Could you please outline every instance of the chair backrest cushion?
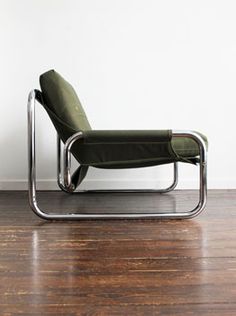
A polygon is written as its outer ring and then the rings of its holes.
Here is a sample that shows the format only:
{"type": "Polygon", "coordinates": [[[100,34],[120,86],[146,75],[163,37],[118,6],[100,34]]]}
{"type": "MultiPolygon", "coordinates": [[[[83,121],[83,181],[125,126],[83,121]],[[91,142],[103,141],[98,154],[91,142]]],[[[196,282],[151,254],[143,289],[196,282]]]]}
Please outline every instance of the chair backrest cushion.
{"type": "MultiPolygon", "coordinates": [[[[48,113],[55,127],[60,138],[64,142],[71,136],[75,133],[79,131],[85,131],[91,130],[91,128],[85,113],[83,109],[79,99],[75,91],[71,85],[54,70],[51,70],[46,72],[40,76],[40,84],[43,97],[43,105],[48,113]]],[[[82,181],[86,175],[88,170],[88,166],[80,165],[74,173],[72,177],[72,183],[77,187],[82,181]]],[[[73,144],[71,151],[75,158],[80,162],[79,153],[73,144]]]]}
{"type": "Polygon", "coordinates": [[[50,70],[40,75],[40,84],[45,104],[52,113],[62,122],[73,130],[77,131],[90,130],[91,128],[85,113],[83,109],[79,99],[73,87],[59,74],[54,70],[50,70]]]}

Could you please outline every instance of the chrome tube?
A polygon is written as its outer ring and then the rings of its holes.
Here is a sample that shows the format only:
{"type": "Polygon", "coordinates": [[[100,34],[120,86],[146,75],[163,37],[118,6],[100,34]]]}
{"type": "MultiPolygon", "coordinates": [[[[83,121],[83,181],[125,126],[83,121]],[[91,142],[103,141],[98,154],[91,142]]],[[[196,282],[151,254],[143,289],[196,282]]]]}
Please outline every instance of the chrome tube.
{"type": "Polygon", "coordinates": [[[199,201],[196,207],[192,210],[185,214],[184,218],[192,218],[198,215],[202,212],[205,207],[207,199],[207,149],[204,141],[201,136],[197,133],[193,131],[183,131],[179,130],[175,131],[176,130],[172,131],[172,136],[175,137],[185,137],[193,139],[197,144],[199,148],[199,160],[200,158],[199,165],[199,201]]]}
{"type": "Polygon", "coordinates": [[[32,90],[29,95],[28,100],[27,111],[28,109],[28,168],[28,183],[29,203],[31,208],[35,213],[35,214],[44,219],[52,219],[50,214],[48,214],[43,211],[39,208],[37,204],[36,187],[36,168],[35,153],[36,155],[35,148],[35,109],[36,91],[32,90]]]}
{"type": "Polygon", "coordinates": [[[60,189],[65,192],[68,193],[70,193],[68,189],[65,187],[64,182],[62,177],[61,166],[61,141],[57,133],[57,183],[60,189]]]}

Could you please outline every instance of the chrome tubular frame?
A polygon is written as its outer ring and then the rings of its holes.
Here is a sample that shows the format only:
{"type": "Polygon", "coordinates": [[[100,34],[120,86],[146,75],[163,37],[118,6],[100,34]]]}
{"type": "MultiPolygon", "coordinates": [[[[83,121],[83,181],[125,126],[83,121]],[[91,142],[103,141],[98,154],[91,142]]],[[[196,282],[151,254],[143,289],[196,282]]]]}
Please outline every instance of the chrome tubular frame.
{"type": "MultiPolygon", "coordinates": [[[[163,219],[183,219],[192,218],[201,213],[205,206],[207,195],[207,179],[206,175],[207,167],[207,152],[205,144],[202,138],[197,133],[190,131],[172,131],[172,137],[185,137],[193,139],[199,145],[199,167],[200,171],[199,174],[200,178],[199,185],[199,201],[196,207],[192,210],[185,212],[173,212],[175,211],[158,213],[116,213],[89,214],[69,213],[63,214],[47,213],[40,209],[37,203],[36,186],[36,167],[35,144],[35,103],[37,99],[38,101],[37,94],[41,92],[36,90],[32,90],[29,95],[28,102],[28,143],[29,183],[29,202],[31,207],[35,214],[44,219],[51,220],[68,220],[91,219],[145,219],[149,218],[152,219],[156,218],[163,219]]],[[[58,184],[63,191],[71,193],[75,190],[71,182],[71,176],[70,172],[71,158],[70,150],[74,142],[82,138],[83,136],[82,132],[78,132],[70,137],[66,142],[64,146],[63,158],[64,162],[64,182],[61,175],[61,142],[58,136],[57,145],[57,156],[58,160],[57,164],[58,184]]],[[[157,190],[92,190],[76,192],[77,193],[91,193],[108,192],[112,193],[119,192],[154,192],[163,193],[171,191],[176,187],[178,180],[178,170],[176,162],[174,165],[174,181],[167,189],[157,190]]]]}

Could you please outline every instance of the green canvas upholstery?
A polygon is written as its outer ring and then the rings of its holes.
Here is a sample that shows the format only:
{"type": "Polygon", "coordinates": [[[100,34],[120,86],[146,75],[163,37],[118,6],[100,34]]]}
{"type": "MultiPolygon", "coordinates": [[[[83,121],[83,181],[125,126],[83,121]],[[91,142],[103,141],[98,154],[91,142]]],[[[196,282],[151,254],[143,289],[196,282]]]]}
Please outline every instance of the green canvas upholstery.
{"type": "MultiPolygon", "coordinates": [[[[176,138],[172,137],[171,130],[147,130],[143,131],[133,130],[92,130],[85,113],[77,96],[71,85],[66,81],[54,70],[50,70],[40,76],[40,83],[45,107],[60,137],[64,142],[71,136],[78,131],[82,131],[84,137],[74,144],[71,151],[80,164],[72,179],[78,185],[86,175],[89,166],[100,168],[131,168],[144,167],[164,164],[178,161],[190,163],[195,163],[196,158],[199,154],[199,150],[197,145],[192,139],[186,138],[176,138]]],[[[201,135],[207,144],[207,140],[205,136],[201,135]]]]}
{"type": "Polygon", "coordinates": [[[51,70],[40,76],[40,85],[42,90],[45,103],[49,110],[58,117],[54,120],[60,119],[63,123],[63,125],[67,125],[71,128],[75,130],[90,130],[91,128],[85,113],[82,107],[79,99],[73,87],[66,81],[54,70],[51,70]]]}
{"type": "Polygon", "coordinates": [[[156,165],[178,161],[189,162],[199,154],[197,144],[191,139],[185,138],[181,141],[177,138],[172,138],[171,130],[102,130],[91,130],[89,131],[83,131],[84,138],[75,144],[75,155],[80,164],[102,168],[123,168],[142,167],[156,165]]]}

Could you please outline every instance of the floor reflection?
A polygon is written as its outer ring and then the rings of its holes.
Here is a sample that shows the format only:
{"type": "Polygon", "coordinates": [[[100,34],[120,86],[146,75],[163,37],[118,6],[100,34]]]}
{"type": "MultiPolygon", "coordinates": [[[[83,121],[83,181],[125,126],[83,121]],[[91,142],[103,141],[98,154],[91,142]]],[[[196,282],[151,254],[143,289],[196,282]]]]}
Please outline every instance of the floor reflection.
{"type": "Polygon", "coordinates": [[[48,201],[48,192],[40,192],[38,198],[40,207],[41,207],[49,212],[65,212],[69,211],[75,213],[102,213],[106,212],[117,213],[141,213],[145,212],[149,213],[168,212],[172,211],[177,212],[187,211],[193,209],[196,205],[198,201],[198,192],[193,190],[190,198],[188,198],[183,191],[181,191],[165,194],[148,193],[132,194],[117,193],[113,194],[68,194],[61,192],[50,192],[51,197],[50,204],[48,201]],[[49,203],[51,208],[49,210],[48,207],[49,203]]]}
{"type": "Polygon", "coordinates": [[[32,231],[32,245],[31,254],[32,270],[31,291],[36,294],[33,298],[34,303],[53,301],[63,294],[62,303],[69,297],[72,301],[76,299],[75,295],[79,296],[88,293],[94,298],[105,293],[112,293],[119,296],[119,288],[131,286],[134,293],[145,295],[145,287],[151,287],[156,290],[152,293],[155,302],[165,287],[169,289],[169,295],[183,295],[182,290],[189,282],[194,286],[194,295],[202,298],[203,289],[196,284],[204,284],[207,278],[206,265],[201,259],[203,255],[203,248],[207,246],[203,234],[201,225],[196,221],[122,221],[115,221],[48,222],[32,231]],[[169,288],[169,284],[173,281],[177,284],[182,284],[178,291],[175,286],[169,288]],[[159,287],[158,283],[162,284],[162,288],[159,287]],[[51,297],[52,292],[55,297],[51,297]]]}

